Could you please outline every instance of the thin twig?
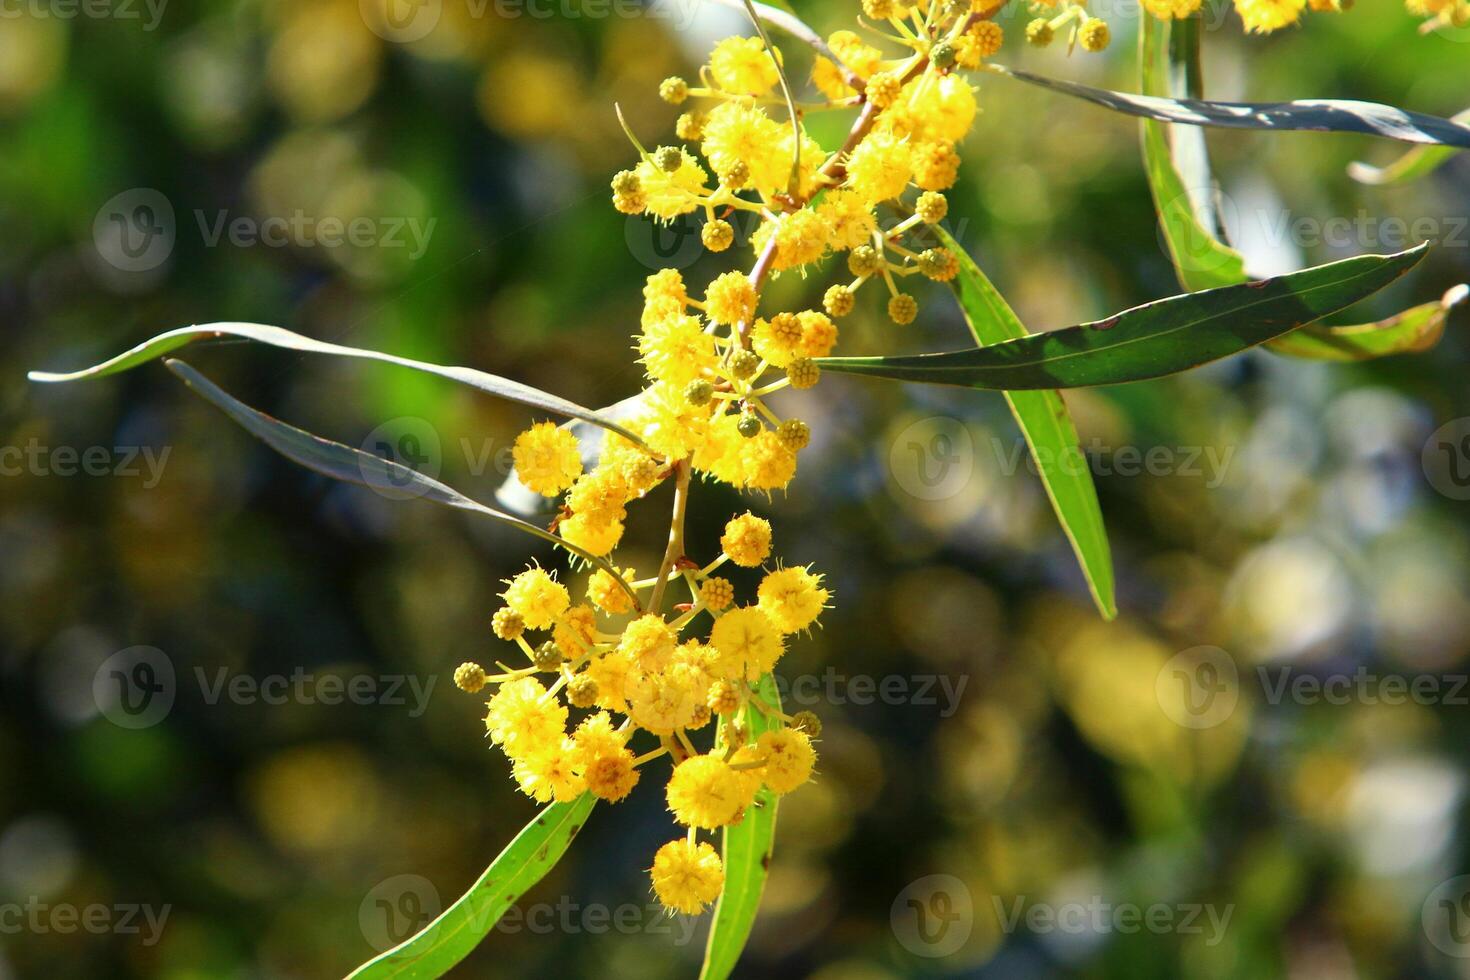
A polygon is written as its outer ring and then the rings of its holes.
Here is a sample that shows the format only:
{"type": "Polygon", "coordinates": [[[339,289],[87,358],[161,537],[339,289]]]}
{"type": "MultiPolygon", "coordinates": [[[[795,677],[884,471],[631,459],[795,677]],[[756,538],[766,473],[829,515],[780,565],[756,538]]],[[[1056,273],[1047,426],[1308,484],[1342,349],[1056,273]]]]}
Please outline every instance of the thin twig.
{"type": "Polygon", "coordinates": [[[661,563],[649,608],[655,614],[661,613],[662,602],[670,571],[676,558],[682,555],[684,548],[684,527],[691,476],[690,462],[686,457],[676,464],[676,483],[669,541],[661,563]]]}

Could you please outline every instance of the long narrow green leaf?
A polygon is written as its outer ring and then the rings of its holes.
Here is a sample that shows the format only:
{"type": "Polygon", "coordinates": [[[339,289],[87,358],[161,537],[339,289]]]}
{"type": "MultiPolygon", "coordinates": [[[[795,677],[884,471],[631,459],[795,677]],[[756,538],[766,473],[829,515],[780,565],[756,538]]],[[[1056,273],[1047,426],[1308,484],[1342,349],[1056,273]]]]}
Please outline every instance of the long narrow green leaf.
{"type": "Polygon", "coordinates": [[[1117,384],[1169,375],[1226,357],[1294,330],[1363,299],[1402,276],[1426,255],[1428,244],[1389,256],[1360,256],[1266,280],[1176,296],[1137,307],[1103,320],[989,346],[945,353],[890,357],[818,358],[821,369],[888,379],[1002,390],[1026,390],[1117,384]]]}
{"type": "Polygon", "coordinates": [[[1442,299],[1413,307],[1395,316],[1375,323],[1347,326],[1312,325],[1278,338],[1268,345],[1274,353],[1308,359],[1338,362],[1360,361],[1397,354],[1422,352],[1435,346],[1442,337],[1450,311],[1470,297],[1470,286],[1461,284],[1446,292],[1442,299]]]}
{"type": "MultiPolygon", "coordinates": [[[[1183,288],[1197,290],[1247,282],[1242,256],[1227,245],[1224,230],[1213,207],[1214,181],[1199,127],[1170,127],[1148,118],[1141,122],[1144,160],[1150,188],[1158,210],[1161,232],[1183,288]]],[[[1273,353],[1300,358],[1333,361],[1356,361],[1431,348],[1442,334],[1449,309],[1456,304],[1446,300],[1422,304],[1381,322],[1349,326],[1310,325],[1266,342],[1273,353]]],[[[1140,88],[1146,95],[1201,95],[1199,14],[1188,19],[1169,23],[1146,16],[1141,24],[1139,50],[1140,88]]],[[[1449,148],[1420,146],[1408,155],[1458,152],[1449,148]]],[[[1458,121],[1470,120],[1470,112],[1456,117],[1458,121]]]]}
{"type": "MultiPolygon", "coordinates": [[[[1458,151],[1454,148],[1441,146],[1417,146],[1407,151],[1391,164],[1380,167],[1357,161],[1350,163],[1347,169],[1349,176],[1356,181],[1367,185],[1382,186],[1405,184],[1427,176],[1454,157],[1458,151]]],[[[1451,118],[1454,122],[1470,125],[1470,110],[1465,110],[1451,118]]]]}
{"type": "Polygon", "coordinates": [[[1188,125],[1257,130],[1354,132],[1411,143],[1470,148],[1470,125],[1377,103],[1322,99],[1267,103],[1216,102],[1199,99],[1180,99],[1115,92],[988,63],[987,71],[1088,101],[1121,113],[1188,125]]]}
{"type": "Polygon", "coordinates": [[[585,793],[573,802],[551,804],[526,826],[485,871],[471,888],[431,923],[403,943],[363,964],[350,974],[348,980],[433,980],[443,976],[468,955],[515,902],[556,864],[581,829],[597,800],[591,793],[585,793]]]}
{"type": "Polygon", "coordinates": [[[31,381],[53,383],[100,377],[128,370],[200,339],[235,336],[285,349],[378,361],[429,373],[473,387],[493,395],[559,415],[584,420],[616,432],[640,444],[637,436],[594,411],[567,400],[521,383],[471,368],[439,365],[380,352],[318,341],[279,327],[250,323],[220,322],[180,328],[160,334],[122,354],[89,368],[66,373],[32,371],[28,375],[31,381]]]}
{"type": "MultiPolygon", "coordinates": [[[[1063,398],[1056,390],[1004,392],[1007,402],[1037,465],[1038,474],[1062,528],[1076,556],[1093,597],[1104,619],[1116,617],[1114,574],[1108,538],[1091,472],[1086,466],[1070,465],[1082,456],[1075,427],[1063,398]]],[[[977,343],[984,346],[1026,337],[1030,334],[997,289],[964,249],[943,228],[935,228],[943,244],[960,259],[960,269],[956,282],[961,308],[977,343]]]]}
{"type": "MultiPolygon", "coordinates": [[[[617,581],[623,581],[608,562],[534,524],[485,505],[428,476],[396,462],[312,434],[257,411],[230,395],[187,364],[176,359],[165,359],[166,366],[198,394],[226,413],[229,417],[287,459],[334,479],[366,486],[392,498],[423,499],[487,517],[560,546],[612,574],[617,581]]],[[[624,586],[637,605],[637,596],[624,586]]]]}
{"type": "MultiPolygon", "coordinates": [[[[756,805],[748,809],[740,823],[723,830],[723,854],[725,882],[714,912],[700,980],[724,980],[731,974],[747,942],[755,920],[773,852],[778,796],[763,787],[757,795],[756,805]]],[[[780,697],[771,674],[761,677],[758,689],[761,697],[767,704],[780,709],[780,697]]],[[[750,710],[748,721],[753,738],[775,726],[773,719],[756,710],[750,710]]]]}
{"type": "MultiPolygon", "coordinates": [[[[1194,162],[1191,185],[1184,180],[1176,161],[1169,126],[1149,118],[1141,122],[1141,136],[1146,172],[1159,217],[1162,235],[1184,289],[1194,291],[1241,283],[1246,280],[1243,256],[1225,244],[1213,206],[1214,189],[1200,130],[1189,126],[1173,134],[1176,139],[1185,132],[1198,138],[1191,151],[1194,162]]],[[[1191,46],[1198,53],[1197,13],[1194,20],[1180,21],[1178,28],[1148,15],[1142,18],[1139,40],[1140,86],[1145,95],[1168,95],[1172,61],[1176,72],[1188,73],[1191,46]],[[1191,33],[1185,25],[1197,28],[1191,33]]]]}

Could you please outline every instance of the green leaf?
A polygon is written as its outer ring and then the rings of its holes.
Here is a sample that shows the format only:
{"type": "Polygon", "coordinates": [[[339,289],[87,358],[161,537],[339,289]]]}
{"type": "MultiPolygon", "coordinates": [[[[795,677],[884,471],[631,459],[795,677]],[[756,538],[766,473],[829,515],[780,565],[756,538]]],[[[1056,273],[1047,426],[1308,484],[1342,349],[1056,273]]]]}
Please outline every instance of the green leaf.
{"type": "MultiPolygon", "coordinates": [[[[530,522],[479,503],[443,483],[396,462],[312,434],[257,411],[234,398],[183,361],[167,358],[164,364],[192,390],[225,412],[229,417],[287,459],[334,479],[366,486],[390,498],[426,500],[487,517],[557,545],[603,569],[621,583],[621,576],[604,560],[530,522]]],[[[624,585],[637,607],[637,596],[624,585]]]]}
{"type": "Polygon", "coordinates": [[[1389,256],[1360,256],[1265,280],[1181,295],[1139,306],[1103,320],[989,346],[952,352],[909,356],[821,358],[815,362],[825,370],[898,380],[1000,390],[1028,390],[1116,384],[1159,377],[1193,368],[1245,350],[1351,305],[1398,279],[1424,257],[1427,244],[1389,256]]]}
{"type": "MultiPolygon", "coordinates": [[[[1149,118],[1141,122],[1144,160],[1149,183],[1159,216],[1161,232],[1182,287],[1192,291],[1246,282],[1248,278],[1241,255],[1229,247],[1215,207],[1216,188],[1199,127],[1170,127],[1149,118]]],[[[1421,304],[1382,322],[1340,327],[1312,325],[1266,342],[1273,353],[1302,358],[1336,361],[1362,360],[1431,348],[1442,334],[1450,304],[1443,301],[1421,304]]],[[[1203,84],[1200,63],[1200,24],[1198,12],[1187,19],[1168,22],[1145,16],[1139,35],[1140,88],[1145,95],[1177,95],[1182,90],[1198,98],[1203,84]]],[[[1403,159],[1455,154],[1453,148],[1418,146],[1403,159]]],[[[1470,120],[1469,111],[1456,117],[1458,121],[1470,120]]]]}
{"type": "Polygon", "coordinates": [[[1301,358],[1337,362],[1361,361],[1396,354],[1421,352],[1432,348],[1442,337],[1450,311],[1470,297],[1470,286],[1461,284],[1446,292],[1441,300],[1419,305],[1387,319],[1375,323],[1347,326],[1311,325],[1271,341],[1269,347],[1275,353],[1301,358]]]}
{"type": "Polygon", "coordinates": [[[358,967],[347,980],[431,980],[445,975],[478,945],[508,909],[556,864],[584,824],[597,799],[586,792],[574,802],[549,805],[514,838],[465,894],[415,936],[358,967]]]}
{"type": "MultiPolygon", "coordinates": [[[[1041,481],[1066,536],[1078,560],[1097,607],[1106,620],[1116,617],[1113,567],[1107,535],[1091,472],[1083,462],[1075,426],[1062,396],[1055,390],[1005,392],[1005,398],[1037,465],[1041,481]]],[[[942,243],[959,258],[960,270],[955,282],[961,307],[976,342],[983,346],[1026,337],[1029,333],[1007,302],[965,250],[943,229],[935,226],[942,243]]]]}
{"type": "Polygon", "coordinates": [[[220,322],[179,328],[159,335],[113,358],[89,368],[69,373],[31,372],[27,375],[31,381],[53,383],[100,377],[128,370],[202,338],[240,337],[285,349],[378,361],[429,373],[473,387],[493,395],[548,412],[597,424],[640,444],[637,436],[594,411],[525,384],[466,367],[443,366],[379,352],[318,341],[279,327],[247,323],[220,322]]]}
{"type": "MultiPolygon", "coordinates": [[[[1243,256],[1225,244],[1214,205],[1215,191],[1200,129],[1191,126],[1172,131],[1164,124],[1147,118],[1140,125],[1146,173],[1160,221],[1161,232],[1183,288],[1194,292],[1246,281],[1243,256]],[[1193,164],[1189,184],[1181,174],[1176,152],[1182,156],[1187,152],[1193,164]]],[[[1171,67],[1175,75],[1198,84],[1198,14],[1173,26],[1154,17],[1143,17],[1139,38],[1140,86],[1145,95],[1169,95],[1171,67]]]]}
{"type": "Polygon", "coordinates": [[[1354,132],[1412,143],[1470,148],[1470,125],[1377,103],[1321,99],[1268,103],[1236,103],[1130,94],[1106,90],[988,63],[987,71],[1088,101],[1114,111],[1174,123],[1250,130],[1354,132]]]}
{"type": "MultiPolygon", "coordinates": [[[[724,980],[732,973],[747,942],[755,920],[773,852],[778,797],[763,786],[741,822],[723,830],[723,855],[725,882],[713,915],[700,980],[724,980]]],[[[772,675],[768,673],[759,682],[758,693],[766,704],[779,709],[780,699],[772,675]]],[[[753,738],[775,727],[774,720],[757,710],[748,710],[748,723],[753,738]]]]}
{"type": "MultiPolygon", "coordinates": [[[[1450,147],[1438,146],[1416,146],[1406,152],[1390,165],[1379,167],[1357,161],[1350,163],[1346,171],[1352,179],[1367,185],[1382,186],[1405,184],[1427,176],[1454,157],[1458,151],[1450,147]]],[[[1451,121],[1470,125],[1470,109],[1453,116],[1451,121]]]]}

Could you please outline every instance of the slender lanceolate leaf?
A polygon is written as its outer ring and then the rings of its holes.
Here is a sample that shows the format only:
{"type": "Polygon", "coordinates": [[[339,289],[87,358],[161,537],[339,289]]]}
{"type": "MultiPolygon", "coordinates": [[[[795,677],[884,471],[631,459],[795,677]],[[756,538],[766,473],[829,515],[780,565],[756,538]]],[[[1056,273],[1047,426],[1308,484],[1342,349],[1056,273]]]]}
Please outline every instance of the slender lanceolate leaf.
{"type": "Polygon", "coordinates": [[[1239,352],[1294,330],[1365,298],[1402,276],[1426,254],[1427,244],[1397,254],[1360,256],[1266,280],[1176,296],[1137,307],[1100,321],[974,349],[912,356],[823,358],[816,362],[825,370],[898,380],[1003,390],[1028,390],[1114,384],[1147,379],[1183,371],[1239,352]]]}
{"type": "MultiPolygon", "coordinates": [[[[479,503],[443,483],[402,464],[315,435],[268,416],[239,401],[184,362],[167,358],[164,364],[198,394],[226,413],[229,417],[287,459],[334,479],[365,486],[393,499],[422,499],[483,516],[563,547],[622,580],[604,559],[599,558],[537,525],[479,503]]],[[[625,586],[636,607],[637,596],[625,586]]]]}
{"type": "MultiPolygon", "coordinates": [[[[1104,618],[1111,619],[1116,615],[1113,565],[1106,530],[1090,469],[1077,463],[1083,460],[1075,427],[1063,398],[1056,390],[1004,392],[1008,404],[1037,465],[1037,471],[1062,528],[1075,553],[1096,604],[1104,618]]],[[[946,231],[935,227],[942,243],[960,259],[960,270],[955,282],[963,314],[978,345],[995,344],[1028,336],[1029,332],[982,270],[946,231]]]]}
{"type": "Polygon", "coordinates": [[[518,834],[465,894],[416,935],[359,967],[350,974],[348,980],[433,980],[445,975],[478,945],[508,909],[556,864],[584,824],[597,799],[586,792],[574,802],[551,804],[518,834]]]}
{"type": "MultiPolygon", "coordinates": [[[[758,909],[772,859],[778,800],[775,794],[763,787],[740,823],[724,828],[723,835],[724,887],[714,911],[700,980],[724,980],[731,974],[748,940],[758,909]]],[[[751,707],[747,720],[752,736],[756,737],[775,726],[775,721],[751,707]]],[[[772,675],[766,674],[760,680],[759,693],[766,704],[779,708],[780,700],[772,675]]]]}
{"type": "Polygon", "coordinates": [[[1449,312],[1470,297],[1470,286],[1461,284],[1446,292],[1442,299],[1413,307],[1397,315],[1375,323],[1339,327],[1311,325],[1270,342],[1273,352],[1295,357],[1336,362],[1359,361],[1397,354],[1422,352],[1433,347],[1443,335],[1449,312]]]}
{"type": "MultiPolygon", "coordinates": [[[[1348,175],[1360,183],[1379,186],[1403,184],[1417,180],[1430,174],[1454,157],[1458,151],[1454,148],[1442,146],[1417,146],[1405,152],[1396,161],[1381,167],[1356,161],[1348,165],[1348,175]]],[[[1451,117],[1453,122],[1470,125],[1470,109],[1451,117]]]]}
{"type": "Polygon", "coordinates": [[[66,382],[109,375],[131,369],[195,341],[206,338],[239,337],[285,349],[378,361],[429,373],[470,386],[499,397],[558,415],[585,420],[617,432],[635,442],[641,442],[636,436],[590,409],[522,383],[466,367],[444,366],[365,349],[356,348],[315,340],[276,326],[249,323],[222,322],[179,328],[156,336],[126,352],[92,367],[68,373],[30,371],[29,380],[40,382],[66,382]]]}
{"type": "MultiPolygon", "coordinates": [[[[1199,290],[1246,282],[1248,278],[1241,255],[1230,247],[1215,204],[1215,183],[1204,147],[1202,130],[1197,127],[1170,127],[1149,118],[1141,122],[1146,172],[1159,215],[1161,233],[1183,288],[1199,290]]],[[[1331,328],[1316,323],[1266,342],[1273,353],[1304,358],[1339,361],[1360,360],[1431,348],[1441,336],[1451,303],[1441,301],[1422,304],[1381,322],[1331,328]]],[[[1145,16],[1139,33],[1140,88],[1145,95],[1202,95],[1199,13],[1189,19],[1167,22],[1145,16]]],[[[1402,160],[1455,154],[1453,148],[1420,146],[1410,151],[1402,160]]],[[[1470,121],[1470,113],[1462,113],[1456,121],[1470,121]]]]}
{"type": "MultiPolygon", "coordinates": [[[[1157,121],[1145,118],[1140,125],[1146,173],[1160,221],[1160,231],[1183,288],[1194,291],[1239,283],[1246,280],[1243,257],[1226,244],[1216,205],[1216,193],[1201,130],[1194,126],[1173,129],[1157,121]],[[1189,178],[1183,175],[1187,161],[1189,178]]],[[[1198,82],[1198,13],[1190,19],[1171,24],[1148,16],[1142,17],[1139,39],[1140,86],[1145,95],[1168,95],[1174,84],[1198,82]]]]}
{"type": "Polygon", "coordinates": [[[1126,114],[1188,125],[1272,131],[1354,132],[1412,143],[1470,148],[1470,125],[1376,103],[1327,99],[1264,103],[1237,103],[1119,93],[992,64],[986,66],[989,71],[1078,98],[1126,114]]]}

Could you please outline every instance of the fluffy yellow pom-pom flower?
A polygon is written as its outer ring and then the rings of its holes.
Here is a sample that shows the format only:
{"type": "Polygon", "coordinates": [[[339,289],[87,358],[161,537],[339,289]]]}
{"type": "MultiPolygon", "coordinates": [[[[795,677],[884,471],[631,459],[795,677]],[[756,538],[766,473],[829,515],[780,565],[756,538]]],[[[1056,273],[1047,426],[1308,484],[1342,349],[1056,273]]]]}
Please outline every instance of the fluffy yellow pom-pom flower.
{"type": "Polygon", "coordinates": [[[674,767],[666,788],[667,805],[681,824],[704,829],[713,829],[733,823],[753,798],[746,791],[745,781],[721,758],[713,755],[695,755],[674,767]]]}
{"type": "MultiPolygon", "coordinates": [[[[612,574],[602,569],[597,569],[589,578],[587,586],[587,596],[596,606],[606,612],[614,615],[629,612],[633,607],[633,599],[612,574]]],[[[635,578],[630,569],[619,569],[625,581],[630,582],[635,578]]]]}
{"type": "Polygon", "coordinates": [[[695,316],[677,315],[658,318],[644,324],[638,342],[639,357],[651,378],[682,386],[700,375],[701,371],[714,365],[715,361],[714,337],[704,332],[703,326],[695,316]]]}
{"type": "Polygon", "coordinates": [[[718,898],[724,884],[724,870],[719,854],[706,842],[691,842],[682,838],[663,845],[657,853],[650,873],[655,893],[661,903],[671,911],[697,915],[718,898]]]}
{"type": "Polygon", "coordinates": [[[888,132],[873,132],[863,139],[852,153],[847,165],[848,185],[871,204],[899,197],[913,175],[913,165],[909,144],[888,132]]]}
{"type": "Polygon", "coordinates": [[[718,276],[709,284],[706,294],[706,313],[711,320],[721,324],[735,324],[750,317],[754,310],[757,296],[755,287],[744,273],[732,270],[718,276]]]}
{"type": "Polygon", "coordinates": [[[784,652],[784,642],[780,631],[764,611],[754,605],[732,609],[720,615],[711,631],[709,644],[719,652],[722,671],[726,676],[754,681],[771,670],[784,652]]]}
{"type": "Polygon", "coordinates": [[[715,46],[710,57],[710,73],[717,85],[725,91],[741,95],[760,96],[767,94],[778,82],[779,76],[775,62],[759,37],[737,37],[725,38],[715,46]]]}
{"type": "Polygon", "coordinates": [[[502,745],[509,756],[527,757],[538,751],[561,744],[568,710],[559,700],[544,697],[547,689],[533,677],[522,677],[502,684],[487,705],[485,725],[493,743],[502,745]]]}
{"type": "Polygon", "coordinates": [[[538,750],[514,760],[512,774],[522,791],[538,802],[572,802],[587,788],[583,778],[574,772],[572,764],[574,746],[570,739],[563,739],[559,746],[538,750]]]}
{"type": "Polygon", "coordinates": [[[748,513],[731,519],[727,524],[721,539],[722,548],[732,561],[743,567],[757,567],[769,556],[772,543],[772,533],[769,521],[748,513]]]}
{"type": "Polygon", "coordinates": [[[812,774],[816,757],[810,738],[803,732],[793,728],[784,728],[762,734],[757,741],[757,748],[766,763],[761,771],[763,781],[767,787],[777,794],[786,794],[808,781],[812,774]]]}
{"type": "Polygon", "coordinates": [[[674,631],[659,615],[645,614],[628,625],[619,642],[618,651],[643,671],[657,671],[667,666],[672,659],[677,643],[677,637],[674,631]]]}
{"type": "Polygon", "coordinates": [[[525,627],[532,629],[544,629],[549,627],[570,607],[570,596],[566,588],[559,583],[543,569],[534,567],[520,573],[508,582],[508,588],[502,595],[508,606],[522,617],[525,627]]]}
{"type": "Polygon", "coordinates": [[[577,439],[571,432],[550,422],[541,422],[524,431],[516,438],[512,453],[518,477],[526,487],[545,496],[555,496],[570,486],[582,472],[583,466],[577,439]]]}
{"type": "Polygon", "coordinates": [[[812,573],[807,569],[799,566],[785,568],[769,573],[758,587],[758,606],[783,633],[793,633],[806,628],[816,621],[830,596],[829,591],[821,587],[821,576],[812,573]]]}
{"type": "Polygon", "coordinates": [[[1248,31],[1256,33],[1269,33],[1298,22],[1306,6],[1306,0],[1235,0],[1235,9],[1241,17],[1248,31]]]}

